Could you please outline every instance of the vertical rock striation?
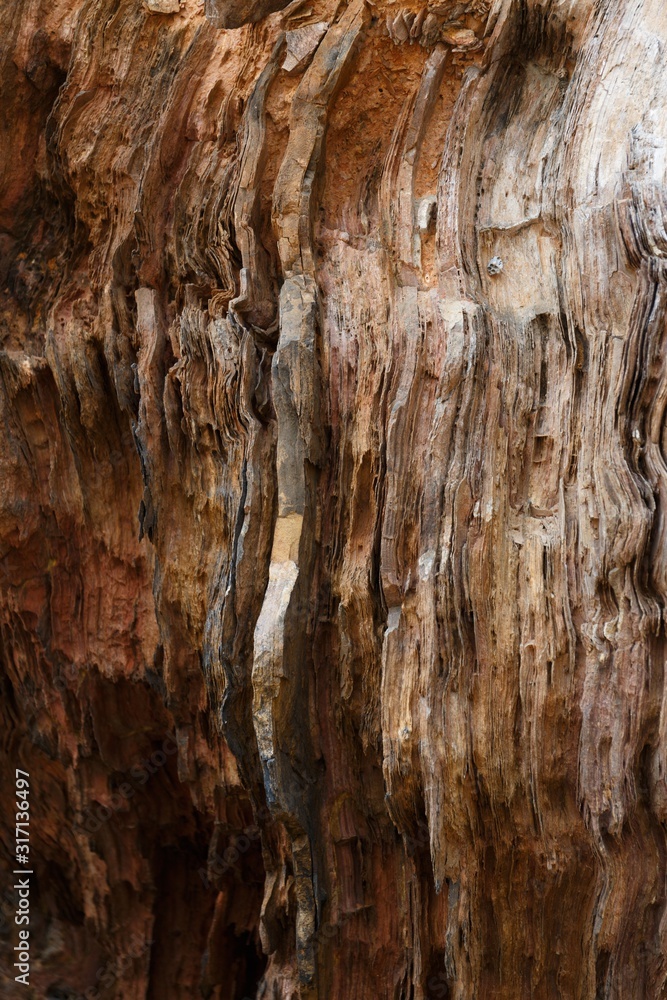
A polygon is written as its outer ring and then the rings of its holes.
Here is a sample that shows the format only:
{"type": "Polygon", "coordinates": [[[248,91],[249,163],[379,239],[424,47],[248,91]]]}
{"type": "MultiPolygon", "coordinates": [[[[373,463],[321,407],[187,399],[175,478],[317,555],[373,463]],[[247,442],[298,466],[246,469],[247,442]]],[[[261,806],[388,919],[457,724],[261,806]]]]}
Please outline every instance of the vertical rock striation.
{"type": "MultiPolygon", "coordinates": [[[[661,998],[667,995],[667,688],[665,674],[667,409],[667,10],[661,0],[450,0],[425,4],[347,0],[180,0],[21,0],[0,5],[0,404],[5,431],[0,442],[1,948],[9,970],[14,944],[14,767],[31,773],[31,996],[51,998],[262,1000],[523,1000],[661,998]]],[[[25,990],[3,971],[0,996],[25,990]]]]}

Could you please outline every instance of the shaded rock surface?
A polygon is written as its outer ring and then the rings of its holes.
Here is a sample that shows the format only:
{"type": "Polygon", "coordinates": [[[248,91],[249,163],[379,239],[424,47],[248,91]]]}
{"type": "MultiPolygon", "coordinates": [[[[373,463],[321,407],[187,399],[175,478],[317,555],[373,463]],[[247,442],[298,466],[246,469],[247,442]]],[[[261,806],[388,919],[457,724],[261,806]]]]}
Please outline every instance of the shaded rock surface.
{"type": "Polygon", "coordinates": [[[661,998],[667,994],[665,603],[667,599],[666,277],[667,9],[661,0],[443,0],[439,3],[119,0],[5,0],[0,9],[0,401],[4,430],[0,443],[1,996],[137,999],[478,1000],[661,998]],[[14,767],[31,773],[31,989],[13,982],[14,767]]]}

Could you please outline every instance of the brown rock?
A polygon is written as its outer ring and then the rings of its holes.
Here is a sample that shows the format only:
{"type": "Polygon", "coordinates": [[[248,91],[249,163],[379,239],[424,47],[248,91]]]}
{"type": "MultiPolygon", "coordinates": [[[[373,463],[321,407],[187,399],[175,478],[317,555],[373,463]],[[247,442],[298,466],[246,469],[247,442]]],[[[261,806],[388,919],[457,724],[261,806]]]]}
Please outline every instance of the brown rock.
{"type": "Polygon", "coordinates": [[[588,1000],[664,997],[667,972],[665,606],[667,600],[665,415],[667,7],[657,1],[517,0],[414,4],[321,0],[226,2],[22,0],[0,7],[3,97],[0,136],[0,629],[1,682],[0,996],[121,1000],[249,999],[588,1000]],[[16,767],[30,773],[30,990],[14,981],[16,767]]]}
{"type": "Polygon", "coordinates": [[[180,0],[144,0],[145,5],[148,10],[153,13],[162,14],[178,13],[181,8],[181,4],[180,0]]]}

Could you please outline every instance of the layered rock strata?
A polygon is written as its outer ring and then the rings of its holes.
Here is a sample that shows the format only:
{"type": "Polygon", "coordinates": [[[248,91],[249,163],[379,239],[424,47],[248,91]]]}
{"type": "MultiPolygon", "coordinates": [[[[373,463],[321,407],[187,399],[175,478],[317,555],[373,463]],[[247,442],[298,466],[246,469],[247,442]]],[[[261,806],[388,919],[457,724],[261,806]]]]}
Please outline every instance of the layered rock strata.
{"type": "Polygon", "coordinates": [[[479,1000],[663,998],[667,993],[667,707],[665,675],[666,332],[667,8],[658,0],[481,0],[406,5],[376,0],[144,0],[19,0],[1,5],[0,228],[0,589],[2,950],[9,970],[15,941],[14,768],[30,773],[32,885],[30,989],[3,971],[0,996],[132,1000],[348,1000],[479,1000]]]}

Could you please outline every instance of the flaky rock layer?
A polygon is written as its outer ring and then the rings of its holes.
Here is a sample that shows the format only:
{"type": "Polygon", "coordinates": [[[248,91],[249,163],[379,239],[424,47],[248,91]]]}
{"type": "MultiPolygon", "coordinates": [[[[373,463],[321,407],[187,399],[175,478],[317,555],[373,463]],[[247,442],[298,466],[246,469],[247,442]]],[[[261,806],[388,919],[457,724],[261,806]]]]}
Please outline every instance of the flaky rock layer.
{"type": "Polygon", "coordinates": [[[427,4],[362,0],[136,0],[5,0],[0,7],[0,407],[0,559],[2,947],[8,970],[14,945],[14,768],[31,774],[31,994],[4,972],[0,995],[129,1000],[372,1000],[619,1000],[667,997],[667,691],[665,673],[667,409],[667,8],[661,0],[449,0],[427,4]]]}

